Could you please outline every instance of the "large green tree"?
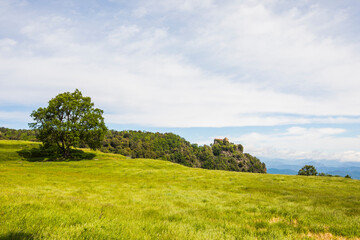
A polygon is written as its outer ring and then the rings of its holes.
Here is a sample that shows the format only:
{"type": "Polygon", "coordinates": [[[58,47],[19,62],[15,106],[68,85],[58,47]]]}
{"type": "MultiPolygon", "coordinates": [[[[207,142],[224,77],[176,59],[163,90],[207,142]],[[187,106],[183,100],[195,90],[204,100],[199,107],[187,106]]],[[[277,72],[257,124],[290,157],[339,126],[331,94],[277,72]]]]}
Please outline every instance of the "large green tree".
{"type": "Polygon", "coordinates": [[[94,107],[90,97],[84,97],[80,91],[77,88],[73,93],[67,92],[59,94],[54,98],[50,100],[48,106],[44,108],[40,108],[32,112],[31,116],[35,122],[33,123],[29,123],[29,126],[37,131],[37,138],[43,142],[45,148],[54,147],[58,149],[62,154],[64,158],[70,158],[70,147],[76,147],[82,144],[86,144],[92,149],[96,149],[101,147],[101,143],[107,131],[102,114],[103,114],[103,110],[94,107]]]}

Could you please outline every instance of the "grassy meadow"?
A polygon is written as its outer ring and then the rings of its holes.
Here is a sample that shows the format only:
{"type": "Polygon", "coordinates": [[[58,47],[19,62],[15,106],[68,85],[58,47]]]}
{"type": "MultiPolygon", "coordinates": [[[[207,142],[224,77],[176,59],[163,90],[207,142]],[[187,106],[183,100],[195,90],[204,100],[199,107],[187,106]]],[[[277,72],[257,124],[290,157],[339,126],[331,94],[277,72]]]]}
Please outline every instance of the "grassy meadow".
{"type": "Polygon", "coordinates": [[[204,239],[360,239],[360,180],[331,177],[313,177],[244,173],[208,170],[191,168],[165,161],[146,159],[128,159],[120,155],[95,152],[95,157],[89,160],[63,162],[37,161],[20,156],[18,152],[24,148],[36,147],[38,143],[2,140],[0,144],[0,240],[9,239],[204,239]]]}

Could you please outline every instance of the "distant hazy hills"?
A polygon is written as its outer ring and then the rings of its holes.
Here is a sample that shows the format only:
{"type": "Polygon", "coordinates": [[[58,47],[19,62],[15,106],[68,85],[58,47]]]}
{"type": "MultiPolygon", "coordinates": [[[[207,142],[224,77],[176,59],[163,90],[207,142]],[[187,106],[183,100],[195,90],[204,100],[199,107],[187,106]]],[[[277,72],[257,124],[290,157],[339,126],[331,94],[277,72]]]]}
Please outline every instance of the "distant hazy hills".
{"type": "Polygon", "coordinates": [[[274,174],[279,174],[296,175],[299,169],[300,169],[305,165],[312,165],[316,168],[318,173],[321,172],[333,175],[337,175],[344,176],[348,174],[354,179],[360,179],[360,162],[345,162],[330,160],[317,160],[317,161],[305,159],[301,160],[289,160],[281,159],[261,158],[266,163],[267,169],[267,173],[274,174]]]}

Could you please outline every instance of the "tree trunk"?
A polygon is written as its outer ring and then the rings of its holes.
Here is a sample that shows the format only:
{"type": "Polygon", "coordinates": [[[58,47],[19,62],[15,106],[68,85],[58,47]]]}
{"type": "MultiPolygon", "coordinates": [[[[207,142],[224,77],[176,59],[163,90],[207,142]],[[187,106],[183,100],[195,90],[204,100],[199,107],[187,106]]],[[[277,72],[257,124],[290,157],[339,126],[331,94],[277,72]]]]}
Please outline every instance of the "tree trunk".
{"type": "Polygon", "coordinates": [[[66,140],[62,139],[62,144],[61,148],[63,152],[63,157],[66,159],[70,158],[70,147],[66,145],[65,141],[66,140]]]}
{"type": "Polygon", "coordinates": [[[65,159],[71,158],[70,157],[70,148],[65,148],[64,153],[64,155],[63,155],[65,159]]]}

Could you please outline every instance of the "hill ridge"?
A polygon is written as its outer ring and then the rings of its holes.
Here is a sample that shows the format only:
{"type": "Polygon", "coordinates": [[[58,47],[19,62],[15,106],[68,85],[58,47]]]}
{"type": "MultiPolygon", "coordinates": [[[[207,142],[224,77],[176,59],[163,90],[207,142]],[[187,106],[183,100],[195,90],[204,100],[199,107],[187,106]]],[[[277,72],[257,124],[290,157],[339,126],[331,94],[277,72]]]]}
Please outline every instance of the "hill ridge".
{"type": "MultiPolygon", "coordinates": [[[[171,133],[167,133],[127,130],[120,131],[110,130],[106,136],[102,143],[101,151],[115,153],[134,158],[141,158],[162,159],[188,166],[198,168],[244,172],[249,172],[266,173],[266,165],[257,158],[248,153],[244,153],[244,147],[240,144],[231,143],[228,138],[220,139],[215,139],[213,144],[200,146],[196,144],[192,144],[178,135],[171,133]]],[[[0,139],[27,140],[36,140],[35,130],[17,130],[0,127],[0,139]]],[[[87,147],[85,144],[79,147],[87,147]]]]}
{"type": "Polygon", "coordinates": [[[359,220],[360,198],[360,186],[358,180],[342,178],[292,176],[208,170],[187,167],[167,161],[148,159],[129,159],[119,155],[83,150],[96,154],[92,160],[49,162],[24,161],[17,153],[22,149],[38,145],[38,143],[0,140],[0,222],[4,223],[0,228],[0,239],[165,239],[320,239],[356,239],[360,237],[359,220]]]}

